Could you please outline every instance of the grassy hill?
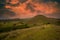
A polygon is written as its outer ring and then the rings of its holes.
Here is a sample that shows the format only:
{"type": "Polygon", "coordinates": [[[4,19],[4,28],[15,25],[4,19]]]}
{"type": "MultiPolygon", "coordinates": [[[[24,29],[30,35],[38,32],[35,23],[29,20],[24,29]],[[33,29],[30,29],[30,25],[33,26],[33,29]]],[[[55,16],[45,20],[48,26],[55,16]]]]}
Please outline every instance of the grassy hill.
{"type": "Polygon", "coordinates": [[[47,18],[47,17],[40,15],[37,16],[33,18],[27,19],[12,19],[4,20],[0,20],[0,40],[60,40],[60,19],[47,18]]]}
{"type": "Polygon", "coordinates": [[[0,40],[60,40],[60,26],[53,25],[49,24],[51,25],[42,25],[41,27],[39,26],[30,28],[24,29],[18,29],[13,31],[1,33],[0,36],[0,40]]]}

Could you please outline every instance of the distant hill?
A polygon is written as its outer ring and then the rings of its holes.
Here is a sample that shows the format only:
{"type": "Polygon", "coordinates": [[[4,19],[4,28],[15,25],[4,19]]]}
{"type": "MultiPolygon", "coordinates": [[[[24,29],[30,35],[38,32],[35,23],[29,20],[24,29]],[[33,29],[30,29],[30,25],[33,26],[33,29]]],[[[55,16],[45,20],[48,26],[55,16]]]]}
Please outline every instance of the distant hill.
{"type": "Polygon", "coordinates": [[[38,25],[45,24],[60,24],[60,19],[50,18],[48,18],[42,15],[39,15],[32,18],[24,19],[15,18],[17,19],[8,19],[0,20],[1,21],[18,21],[23,22],[29,24],[40,24],[38,25]]]}
{"type": "Polygon", "coordinates": [[[30,19],[28,22],[29,23],[34,24],[32,23],[37,24],[39,23],[39,25],[42,24],[56,24],[54,25],[59,24],[60,24],[60,19],[50,18],[44,17],[46,16],[38,15],[39,16],[35,16],[35,17],[30,19]]]}

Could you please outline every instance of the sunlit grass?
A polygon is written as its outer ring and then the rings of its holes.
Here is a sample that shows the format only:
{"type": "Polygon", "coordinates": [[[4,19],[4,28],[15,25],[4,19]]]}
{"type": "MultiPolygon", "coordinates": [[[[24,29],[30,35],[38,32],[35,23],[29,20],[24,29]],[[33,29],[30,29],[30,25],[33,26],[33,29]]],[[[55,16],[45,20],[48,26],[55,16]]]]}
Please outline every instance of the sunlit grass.
{"type": "Polygon", "coordinates": [[[3,37],[3,40],[60,40],[60,26],[52,25],[53,24],[49,24],[47,25],[43,25],[30,28],[24,29],[19,30],[21,29],[19,29],[14,31],[3,33],[0,34],[0,38],[2,39],[3,37]],[[5,37],[5,38],[4,39],[4,37],[5,37]]]}

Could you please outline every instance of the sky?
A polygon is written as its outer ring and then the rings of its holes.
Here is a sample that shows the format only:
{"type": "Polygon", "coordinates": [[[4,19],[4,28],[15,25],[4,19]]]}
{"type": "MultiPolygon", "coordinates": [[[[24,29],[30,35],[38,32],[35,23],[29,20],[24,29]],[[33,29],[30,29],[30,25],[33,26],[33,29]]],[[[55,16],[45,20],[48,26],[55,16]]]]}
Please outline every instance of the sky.
{"type": "Polygon", "coordinates": [[[11,19],[15,18],[19,18],[23,19],[26,18],[30,18],[34,17],[38,15],[43,15],[50,18],[60,18],[60,0],[1,0],[0,3],[0,19],[10,19],[11,17],[11,19]]]}

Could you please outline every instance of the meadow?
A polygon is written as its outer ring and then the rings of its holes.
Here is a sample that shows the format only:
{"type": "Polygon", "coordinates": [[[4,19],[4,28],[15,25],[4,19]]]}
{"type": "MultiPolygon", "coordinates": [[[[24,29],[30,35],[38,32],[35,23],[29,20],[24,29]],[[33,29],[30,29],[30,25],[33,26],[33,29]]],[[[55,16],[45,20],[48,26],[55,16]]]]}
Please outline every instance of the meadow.
{"type": "Polygon", "coordinates": [[[60,40],[60,21],[56,19],[48,19],[43,17],[43,19],[40,15],[40,18],[38,15],[38,17],[30,19],[20,20],[4,20],[0,21],[0,40],[60,40]]]}

